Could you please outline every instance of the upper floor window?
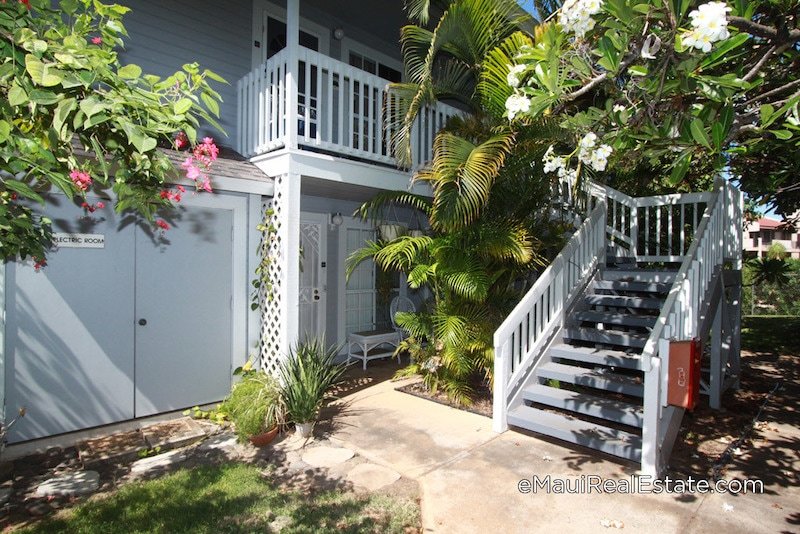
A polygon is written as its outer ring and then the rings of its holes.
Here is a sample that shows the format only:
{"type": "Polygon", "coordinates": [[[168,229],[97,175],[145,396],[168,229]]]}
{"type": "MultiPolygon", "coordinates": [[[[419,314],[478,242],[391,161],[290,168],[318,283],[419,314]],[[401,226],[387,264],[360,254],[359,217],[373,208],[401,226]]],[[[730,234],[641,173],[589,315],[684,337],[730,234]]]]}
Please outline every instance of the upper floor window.
{"type": "MultiPolygon", "coordinates": [[[[268,17],[266,30],[267,46],[267,60],[285,48],[287,41],[287,32],[285,23],[272,17],[268,17]]],[[[299,44],[304,47],[315,51],[319,51],[319,40],[316,36],[301,30],[299,32],[299,44]]]]}
{"type": "Polygon", "coordinates": [[[378,76],[391,82],[400,82],[402,78],[401,73],[397,70],[380,62],[353,51],[350,51],[348,61],[350,65],[364,71],[378,76]]]}

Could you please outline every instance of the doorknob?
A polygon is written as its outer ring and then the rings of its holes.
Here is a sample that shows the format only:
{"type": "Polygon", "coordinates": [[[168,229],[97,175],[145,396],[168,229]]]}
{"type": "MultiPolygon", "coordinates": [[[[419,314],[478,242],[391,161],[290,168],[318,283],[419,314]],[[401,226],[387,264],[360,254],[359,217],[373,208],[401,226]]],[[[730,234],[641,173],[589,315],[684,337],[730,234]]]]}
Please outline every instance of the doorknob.
{"type": "Polygon", "coordinates": [[[145,326],[147,324],[147,320],[143,318],[141,319],[139,319],[138,324],[142,326],[145,326]]]}

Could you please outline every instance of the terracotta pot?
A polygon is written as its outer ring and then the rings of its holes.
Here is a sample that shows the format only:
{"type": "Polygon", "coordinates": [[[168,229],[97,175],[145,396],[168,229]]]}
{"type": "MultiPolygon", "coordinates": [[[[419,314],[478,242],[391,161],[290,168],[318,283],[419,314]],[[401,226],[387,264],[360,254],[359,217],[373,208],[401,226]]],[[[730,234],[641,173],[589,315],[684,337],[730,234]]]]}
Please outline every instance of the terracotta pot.
{"type": "Polygon", "coordinates": [[[306,422],[304,423],[296,423],[296,431],[299,437],[306,439],[311,437],[313,433],[313,430],[315,422],[306,422]]]}
{"type": "Polygon", "coordinates": [[[255,446],[259,447],[267,445],[273,441],[277,436],[279,431],[279,427],[277,426],[272,429],[266,432],[252,436],[249,439],[250,443],[255,446]]]}

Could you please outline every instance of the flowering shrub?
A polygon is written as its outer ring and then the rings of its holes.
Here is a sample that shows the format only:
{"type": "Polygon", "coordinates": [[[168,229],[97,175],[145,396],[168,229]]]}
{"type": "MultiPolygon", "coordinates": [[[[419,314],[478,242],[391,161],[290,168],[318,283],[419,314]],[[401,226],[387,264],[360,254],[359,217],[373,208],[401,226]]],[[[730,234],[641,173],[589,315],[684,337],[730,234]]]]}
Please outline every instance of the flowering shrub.
{"type": "MultiPolygon", "coordinates": [[[[538,27],[533,44],[520,46],[507,67],[505,117],[520,126],[542,118],[553,118],[573,135],[573,145],[555,144],[542,159],[543,171],[563,176],[606,171],[610,165],[623,172],[643,164],[662,173],[673,184],[714,173],[744,157],[757,155],[780,144],[795,153],[800,140],[798,45],[800,38],[797,15],[788,7],[762,1],[706,2],[619,0],[567,0],[555,17],[538,27]]],[[[795,172],[799,163],[786,162],[795,172]]]]}
{"type": "Polygon", "coordinates": [[[162,230],[169,228],[163,220],[156,220],[157,212],[180,201],[185,188],[168,191],[164,186],[177,178],[174,167],[157,145],[193,150],[184,171],[199,191],[212,191],[208,173],[219,152],[211,138],[196,141],[200,120],[215,127],[219,109],[219,95],[209,86],[209,80],[224,82],[221,77],[188,63],[178,72],[164,79],[144,74],[138,65],[122,65],[116,54],[127,34],[122,19],[129,8],[93,0],[62,0],[55,11],[50,0],[0,1],[0,91],[3,97],[0,107],[0,253],[4,259],[33,257],[39,269],[46,264],[45,255],[51,244],[50,220],[36,214],[30,206],[31,201],[44,204],[43,193],[55,188],[76,199],[76,204],[88,214],[105,207],[102,202],[90,203],[84,198],[88,192],[114,191],[116,211],[135,210],[162,230]],[[93,157],[76,154],[76,146],[93,157]]]}

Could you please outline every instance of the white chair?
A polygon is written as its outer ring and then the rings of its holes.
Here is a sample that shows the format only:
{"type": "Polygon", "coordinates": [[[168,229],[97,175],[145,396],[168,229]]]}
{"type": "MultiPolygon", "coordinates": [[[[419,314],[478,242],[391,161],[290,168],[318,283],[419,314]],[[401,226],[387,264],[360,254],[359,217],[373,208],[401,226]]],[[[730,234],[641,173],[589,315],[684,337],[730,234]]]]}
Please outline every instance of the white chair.
{"type": "Polygon", "coordinates": [[[390,318],[393,326],[400,336],[401,340],[407,338],[407,332],[396,323],[396,314],[399,312],[416,312],[416,308],[413,302],[406,297],[401,296],[397,296],[390,302],[390,318]]]}

